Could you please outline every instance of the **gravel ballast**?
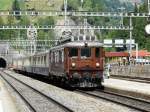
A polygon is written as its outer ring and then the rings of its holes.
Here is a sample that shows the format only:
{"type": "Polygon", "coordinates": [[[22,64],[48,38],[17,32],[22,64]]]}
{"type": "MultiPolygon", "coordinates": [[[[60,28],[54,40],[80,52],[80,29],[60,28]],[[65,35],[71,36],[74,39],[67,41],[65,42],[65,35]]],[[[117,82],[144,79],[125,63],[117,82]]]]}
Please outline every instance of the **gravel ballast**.
{"type": "Polygon", "coordinates": [[[133,109],[128,108],[108,101],[96,99],[91,97],[86,96],[73,92],[62,89],[49,84],[44,83],[21,75],[10,71],[4,71],[16,78],[20,80],[29,85],[32,85],[32,87],[40,91],[46,95],[47,95],[59,102],[70,108],[76,112],[140,112],[133,109]]]}
{"type": "Polygon", "coordinates": [[[13,100],[14,98],[14,102],[18,111],[19,112],[31,112],[31,111],[25,103],[21,98],[22,97],[18,96],[18,94],[10,87],[11,86],[6,83],[8,82],[5,82],[0,76],[0,78],[3,82],[5,84],[5,88],[6,86],[8,91],[12,97],[13,100]]]}

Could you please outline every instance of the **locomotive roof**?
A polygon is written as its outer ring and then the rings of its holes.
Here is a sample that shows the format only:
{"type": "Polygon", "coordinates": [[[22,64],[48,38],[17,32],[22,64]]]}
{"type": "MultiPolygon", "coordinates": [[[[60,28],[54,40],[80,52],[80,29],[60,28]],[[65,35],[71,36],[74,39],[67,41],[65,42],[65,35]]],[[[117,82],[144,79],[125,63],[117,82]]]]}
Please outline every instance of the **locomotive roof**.
{"type": "Polygon", "coordinates": [[[73,41],[75,42],[70,42],[60,45],[56,46],[51,48],[51,50],[55,49],[59,49],[60,47],[60,49],[66,47],[86,47],[84,46],[89,47],[103,47],[103,44],[98,41],[81,41],[83,42],[79,41],[73,41]]]}

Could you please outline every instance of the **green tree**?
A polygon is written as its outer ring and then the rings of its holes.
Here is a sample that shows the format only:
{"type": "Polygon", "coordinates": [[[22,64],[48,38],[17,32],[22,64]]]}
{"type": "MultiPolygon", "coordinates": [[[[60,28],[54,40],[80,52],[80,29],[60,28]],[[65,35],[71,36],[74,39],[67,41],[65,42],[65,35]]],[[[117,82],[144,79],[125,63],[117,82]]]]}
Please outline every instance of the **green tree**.
{"type": "Polygon", "coordinates": [[[80,4],[80,0],[68,0],[68,10],[77,10],[79,8],[80,4]]]}
{"type": "MultiPolygon", "coordinates": [[[[18,1],[19,0],[14,0],[13,4],[12,5],[12,10],[15,11],[20,11],[21,10],[20,5],[18,1]]],[[[20,16],[16,16],[15,15],[16,19],[20,19],[20,16]]],[[[19,12],[16,12],[16,14],[19,14],[19,12]]]]}
{"type": "MultiPolygon", "coordinates": [[[[7,31],[6,38],[9,39],[14,39],[16,35],[15,36],[16,32],[15,34],[16,30],[5,30],[6,33],[7,31]]],[[[14,17],[12,16],[8,16],[7,21],[8,25],[10,26],[14,25],[15,21],[14,17]]]]}
{"type": "MultiPolygon", "coordinates": [[[[5,39],[5,35],[4,30],[0,30],[0,40],[3,39],[5,39]]],[[[4,23],[2,17],[0,17],[0,25],[4,25],[4,23]]]]}

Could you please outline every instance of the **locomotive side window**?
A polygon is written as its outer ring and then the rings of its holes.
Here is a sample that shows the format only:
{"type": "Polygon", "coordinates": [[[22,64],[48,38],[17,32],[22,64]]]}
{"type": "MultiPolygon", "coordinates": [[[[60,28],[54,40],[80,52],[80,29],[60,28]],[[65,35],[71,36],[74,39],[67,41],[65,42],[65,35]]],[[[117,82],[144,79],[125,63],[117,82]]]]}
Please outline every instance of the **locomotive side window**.
{"type": "Polygon", "coordinates": [[[69,51],[69,57],[77,57],[78,55],[78,48],[70,48],[69,51]]]}
{"type": "Polygon", "coordinates": [[[91,56],[91,48],[81,48],[81,58],[86,58],[91,56]]]}
{"type": "Polygon", "coordinates": [[[101,49],[97,48],[95,50],[95,55],[98,59],[100,56],[100,50],[101,49]]]}

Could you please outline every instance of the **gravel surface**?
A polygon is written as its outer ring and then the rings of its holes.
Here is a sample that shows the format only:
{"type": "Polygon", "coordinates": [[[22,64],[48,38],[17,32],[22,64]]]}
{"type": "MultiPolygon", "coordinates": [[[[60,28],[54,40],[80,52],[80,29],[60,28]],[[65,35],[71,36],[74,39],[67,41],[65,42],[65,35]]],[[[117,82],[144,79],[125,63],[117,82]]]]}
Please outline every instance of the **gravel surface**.
{"type": "Polygon", "coordinates": [[[12,97],[9,93],[9,92],[6,87],[2,79],[1,78],[1,73],[0,76],[0,112],[19,112],[18,108],[17,110],[17,105],[15,105],[14,99],[12,97]]]}
{"type": "Polygon", "coordinates": [[[82,95],[74,92],[64,90],[60,88],[53,86],[52,85],[41,82],[18,74],[10,71],[4,71],[12,75],[16,78],[30,85],[32,85],[32,87],[37,89],[37,90],[41,91],[45,94],[51,97],[57,101],[72,109],[76,112],[140,112],[133,109],[128,108],[108,101],[96,99],[91,97],[85,96],[82,95]]]}
{"type": "Polygon", "coordinates": [[[10,77],[6,75],[3,76],[6,77],[10,82],[19,92],[20,93],[24,96],[27,101],[31,103],[29,104],[33,105],[31,106],[35,108],[36,112],[65,112],[63,109],[58,107],[58,105],[56,105],[52,102],[51,102],[46,98],[40,95],[33,90],[32,90],[26,86],[18,82],[10,77]]]}
{"type": "Polygon", "coordinates": [[[8,82],[5,82],[0,76],[1,81],[2,80],[6,87],[8,91],[12,97],[13,101],[14,101],[15,105],[18,105],[16,106],[19,112],[31,112],[31,111],[27,106],[23,100],[22,100],[20,96],[18,96],[18,94],[10,87],[11,86],[6,83],[8,82]]]}
{"type": "Polygon", "coordinates": [[[132,99],[120,96],[112,94],[108,92],[109,93],[105,92],[98,91],[94,91],[92,92],[88,92],[86,93],[94,94],[94,95],[109,99],[115,101],[119,102],[123,104],[127,104],[132,106],[135,107],[139,108],[140,109],[146,110],[150,112],[150,103],[148,102],[139,101],[135,99],[132,99]]]}

